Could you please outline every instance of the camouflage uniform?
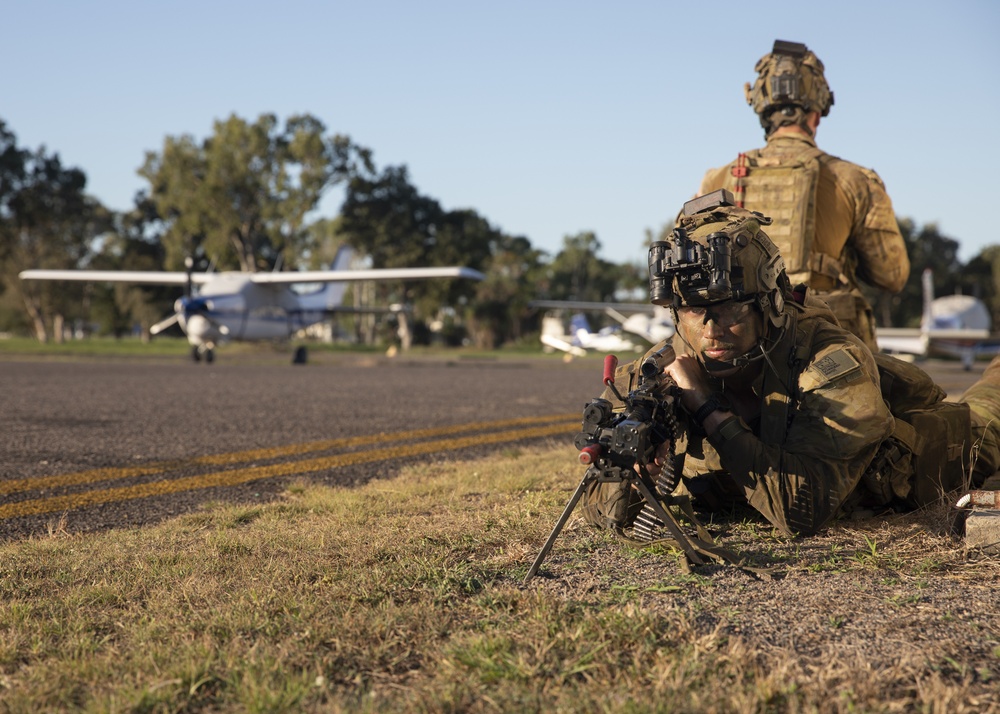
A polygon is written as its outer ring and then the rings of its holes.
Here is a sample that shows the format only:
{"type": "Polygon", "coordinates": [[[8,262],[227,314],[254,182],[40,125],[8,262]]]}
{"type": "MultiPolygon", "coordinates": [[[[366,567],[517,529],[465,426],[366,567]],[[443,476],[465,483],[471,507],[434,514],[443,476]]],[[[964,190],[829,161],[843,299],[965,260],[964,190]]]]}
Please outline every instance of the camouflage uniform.
{"type": "MultiPolygon", "coordinates": [[[[879,371],[886,365],[923,376],[926,381],[913,386],[922,393],[910,397],[937,403],[945,396],[919,368],[885,357],[876,358],[857,338],[836,325],[831,313],[820,305],[802,306],[790,303],[785,309],[797,312],[795,335],[770,356],[773,364],[796,363],[795,354],[808,354],[796,367],[795,390],[783,390],[767,369],[758,379],[754,391],[761,395],[759,415],[708,440],[689,431],[678,447],[685,452],[682,484],[676,493],[689,493],[701,507],[714,508],[729,502],[747,502],[784,534],[809,535],[852,510],[879,507],[914,508],[961,484],[932,482],[917,486],[916,457],[895,466],[904,471],[895,491],[879,488],[879,474],[873,472],[873,462],[902,424],[891,415],[879,371]],[[779,407],[784,396],[791,397],[787,413],[779,407]]],[[[959,462],[964,473],[972,462],[972,487],[978,487],[1000,468],[1000,361],[998,357],[958,404],[948,404],[971,426],[971,436],[962,440],[959,462]]],[[[617,484],[602,484],[585,496],[583,514],[592,525],[604,526],[608,520],[636,514],[636,495],[616,492],[617,484]]],[[[623,395],[631,388],[640,360],[620,368],[615,383],[623,395]]],[[[674,349],[680,353],[687,347],[675,336],[674,349]]],[[[715,388],[725,395],[725,385],[720,381],[715,388]]],[[[892,465],[885,465],[884,474],[892,473],[892,465]]],[[[645,356],[664,346],[660,343],[645,356]]]]}
{"type": "MultiPolygon", "coordinates": [[[[871,349],[876,350],[875,325],[871,308],[859,289],[858,280],[893,293],[900,292],[908,279],[910,266],[905,244],[898,227],[890,199],[881,180],[875,172],[822,152],[811,137],[800,134],[780,134],[769,137],[766,147],[753,153],[762,161],[787,162],[814,156],[819,162],[818,181],[815,188],[814,235],[807,270],[788,273],[791,284],[805,283],[829,304],[843,327],[862,338],[871,349]]],[[[733,176],[737,163],[707,171],[698,193],[703,195],[720,188],[734,189],[737,178],[733,176]]],[[[751,191],[746,196],[746,207],[773,216],[765,198],[755,197],[751,191]]],[[[769,234],[788,259],[789,248],[772,229],[769,234]]]]}
{"type": "Polygon", "coordinates": [[[909,276],[909,260],[885,187],[875,172],[821,152],[813,139],[812,114],[827,117],[835,99],[826,81],[823,62],[803,44],[776,39],[772,52],[760,58],[754,69],[758,78],[745,86],[746,100],[758,116],[768,141],[766,147],[741,154],[731,165],[709,171],[703,179],[699,196],[723,187],[735,193],[736,204],[775,219],[768,234],[786,260],[790,284],[804,283],[826,300],[843,327],[861,338],[875,352],[875,327],[871,307],[858,288],[858,280],[893,293],[901,291],[909,276]]]}
{"type": "MultiPolygon", "coordinates": [[[[661,366],[668,367],[677,353],[695,358],[701,383],[680,395],[680,404],[693,394],[711,393],[692,415],[679,414],[684,434],[675,447],[684,456],[681,489],[709,508],[720,499],[743,499],[785,534],[813,534],[839,515],[859,507],[921,507],[960,487],[978,487],[1000,468],[1000,357],[958,403],[944,401],[945,394],[921,369],[888,356],[873,354],[860,338],[842,328],[826,303],[791,291],[779,250],[762,229],[770,220],[734,205],[731,193],[720,191],[689,202],[669,240],[650,247],[650,285],[653,304],[671,305],[678,328],[661,366]],[[737,359],[708,366],[708,354],[699,354],[684,333],[693,314],[711,333],[709,341],[730,342],[741,338],[719,329],[723,306],[752,303],[760,317],[755,346],[737,359]],[[707,432],[693,425],[718,412],[707,432]],[[755,381],[751,384],[737,378],[740,373],[755,381]]],[[[585,519],[597,526],[627,527],[636,514],[637,497],[624,483],[593,483],[583,502],[585,519]]],[[[638,386],[641,363],[666,345],[662,342],[637,361],[619,367],[614,378],[618,393],[627,394],[638,386]]],[[[614,392],[609,389],[601,396],[615,404],[614,392]]]]}

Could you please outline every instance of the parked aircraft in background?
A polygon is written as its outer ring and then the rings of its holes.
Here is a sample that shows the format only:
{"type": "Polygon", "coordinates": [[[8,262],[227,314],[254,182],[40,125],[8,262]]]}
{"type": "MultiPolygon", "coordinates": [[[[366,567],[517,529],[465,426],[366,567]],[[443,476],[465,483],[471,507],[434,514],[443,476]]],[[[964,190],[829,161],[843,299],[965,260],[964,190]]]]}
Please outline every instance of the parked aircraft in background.
{"type": "Polygon", "coordinates": [[[935,298],[933,294],[933,275],[929,268],[922,273],[923,311],[920,328],[879,328],[875,334],[880,351],[921,356],[939,355],[960,358],[965,370],[970,370],[977,356],[999,354],[1000,342],[991,339],[991,320],[988,309],[980,299],[966,295],[953,295],[935,298]]]}
{"type": "Polygon", "coordinates": [[[653,344],[672,337],[675,329],[668,309],[649,304],[549,300],[541,300],[530,303],[532,307],[559,311],[566,310],[574,311],[569,334],[564,330],[562,318],[552,315],[543,316],[541,342],[548,348],[562,350],[573,356],[582,356],[588,350],[607,352],[626,351],[642,351],[645,347],[621,333],[626,332],[640,337],[646,342],[653,344]],[[620,323],[620,328],[604,328],[595,333],[590,330],[584,312],[598,312],[610,316],[620,323]]]}
{"type": "MultiPolygon", "coordinates": [[[[339,312],[357,312],[341,304],[349,281],[399,281],[423,279],[465,279],[482,280],[485,276],[478,271],[463,267],[443,267],[349,270],[353,253],[349,247],[341,246],[329,270],[258,273],[227,271],[214,273],[135,271],[54,270],[27,270],[20,273],[21,280],[60,280],[185,286],[185,295],[175,302],[173,314],[149,329],[154,335],[177,323],[191,344],[194,361],[213,362],[215,346],[227,341],[288,340],[300,330],[321,322],[339,312]]],[[[305,362],[305,347],[299,347],[294,362],[305,362]]],[[[376,309],[383,312],[403,309],[398,307],[376,309]]]]}

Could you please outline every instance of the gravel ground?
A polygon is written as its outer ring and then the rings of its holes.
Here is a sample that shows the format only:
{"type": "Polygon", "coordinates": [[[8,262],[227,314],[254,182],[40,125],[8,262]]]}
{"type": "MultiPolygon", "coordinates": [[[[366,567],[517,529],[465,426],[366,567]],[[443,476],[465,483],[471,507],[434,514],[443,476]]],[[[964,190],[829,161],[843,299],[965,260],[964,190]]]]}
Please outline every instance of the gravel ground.
{"type": "Polygon", "coordinates": [[[811,538],[781,538],[763,521],[745,513],[722,529],[723,544],[774,573],[762,576],[731,566],[707,565],[683,575],[674,556],[636,551],[575,518],[542,567],[541,586],[567,599],[597,603],[600,594],[612,589],[641,602],[641,606],[690,624],[701,636],[716,635],[737,641],[748,658],[765,671],[786,670],[789,683],[829,681],[832,695],[846,687],[861,695],[867,686],[879,692],[890,710],[916,708],[931,690],[957,692],[954,711],[1000,711],[1000,556],[965,550],[961,536],[955,533],[959,519],[947,505],[921,512],[842,522],[811,538]]]}

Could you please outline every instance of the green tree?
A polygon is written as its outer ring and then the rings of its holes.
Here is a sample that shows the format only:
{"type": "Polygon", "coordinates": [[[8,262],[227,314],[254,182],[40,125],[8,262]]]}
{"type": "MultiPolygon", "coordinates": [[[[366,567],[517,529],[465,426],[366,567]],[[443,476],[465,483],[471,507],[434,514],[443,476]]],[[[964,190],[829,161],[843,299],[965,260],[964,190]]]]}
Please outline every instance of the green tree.
{"type": "Polygon", "coordinates": [[[180,269],[186,256],[214,258],[218,267],[253,271],[274,267],[282,256],[285,265],[295,265],[311,251],[305,217],[315,209],[326,189],[356,172],[370,170],[370,153],[341,135],[325,136],[323,122],[309,115],[292,116],[282,128],[274,114],[263,114],[252,124],[235,115],[214,123],[214,134],[199,145],[191,136],[167,137],[161,154],[148,153],[139,174],[150,182],[149,196],[166,225],[163,238],[168,268],[180,269]]]}
{"type": "Polygon", "coordinates": [[[954,294],[962,284],[962,265],[958,256],[959,242],[942,235],[934,222],[918,228],[911,218],[898,219],[898,224],[906,245],[911,267],[907,283],[898,294],[892,295],[863,285],[862,289],[874,307],[877,323],[883,326],[906,327],[919,327],[923,303],[921,276],[925,268],[932,268],[935,296],[954,294]]]}
{"type": "Polygon", "coordinates": [[[44,147],[31,151],[17,149],[14,136],[4,128],[0,142],[0,161],[4,184],[0,190],[0,231],[2,235],[3,280],[9,293],[7,300],[19,300],[24,306],[36,337],[44,343],[52,335],[58,341],[62,340],[67,320],[84,318],[90,294],[85,285],[67,285],[45,281],[20,281],[17,276],[19,271],[30,267],[63,269],[81,267],[91,254],[92,244],[110,228],[112,214],[97,201],[85,193],[86,177],[80,169],[63,167],[58,154],[47,154],[44,147]]]}
{"type": "Polygon", "coordinates": [[[575,235],[564,237],[562,250],[556,255],[549,267],[548,298],[555,299],[590,301],[613,301],[619,286],[622,270],[620,266],[599,258],[597,254],[602,246],[594,232],[582,232],[575,235]]]}
{"type": "MultiPolygon", "coordinates": [[[[91,268],[104,270],[155,271],[164,269],[165,253],[159,232],[162,228],[162,221],[153,203],[143,192],[136,196],[134,208],[115,217],[113,228],[102,243],[101,250],[91,261],[91,268]]],[[[108,331],[118,337],[131,331],[138,326],[143,341],[148,340],[150,327],[167,315],[179,292],[176,287],[127,283],[115,283],[107,285],[96,285],[93,299],[91,303],[92,317],[108,331]]]]}
{"type": "Polygon", "coordinates": [[[538,317],[536,311],[530,309],[529,304],[536,296],[536,286],[545,268],[541,261],[542,252],[533,248],[527,238],[499,234],[491,245],[491,255],[485,265],[486,279],[478,284],[472,307],[472,317],[471,330],[473,341],[478,348],[493,349],[507,342],[520,340],[525,334],[535,328],[538,317]]]}
{"type": "Polygon", "coordinates": [[[961,274],[963,292],[974,296],[982,300],[989,310],[994,327],[1000,326],[1000,245],[992,245],[986,247],[965,265],[961,274]]]}
{"type": "MultiPolygon", "coordinates": [[[[355,175],[349,180],[341,215],[340,230],[353,247],[371,259],[373,268],[422,267],[458,265],[481,269],[490,254],[490,246],[501,234],[473,211],[445,211],[435,199],[422,195],[410,182],[406,166],[389,166],[376,176],[355,175]]],[[[426,320],[434,316],[444,304],[453,305],[472,299],[476,287],[468,281],[449,281],[403,281],[398,284],[380,283],[378,289],[382,300],[406,302],[415,306],[415,317],[426,320]]]]}
{"type": "Polygon", "coordinates": [[[15,233],[13,229],[13,215],[10,203],[24,182],[29,156],[29,152],[17,146],[16,136],[7,127],[5,122],[0,118],[0,260],[5,257],[13,245],[15,233]]]}

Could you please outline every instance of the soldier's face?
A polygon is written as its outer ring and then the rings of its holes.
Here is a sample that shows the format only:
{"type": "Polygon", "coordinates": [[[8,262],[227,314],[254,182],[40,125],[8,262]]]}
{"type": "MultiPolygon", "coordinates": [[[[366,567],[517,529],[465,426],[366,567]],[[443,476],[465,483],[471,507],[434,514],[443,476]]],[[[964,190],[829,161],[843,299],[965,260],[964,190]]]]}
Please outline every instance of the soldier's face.
{"type": "MultiPolygon", "coordinates": [[[[678,330],[685,341],[700,355],[716,361],[727,362],[745,354],[755,347],[763,335],[763,319],[752,301],[741,302],[728,301],[704,307],[678,307],[678,330]]],[[[736,372],[739,368],[712,370],[716,376],[724,376],[736,372]]]]}

